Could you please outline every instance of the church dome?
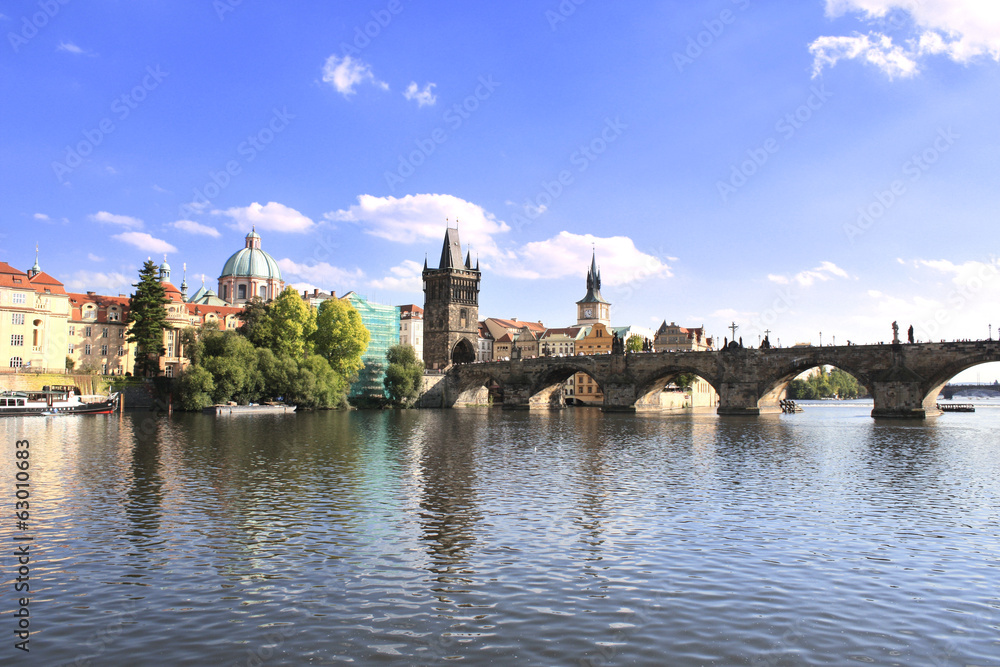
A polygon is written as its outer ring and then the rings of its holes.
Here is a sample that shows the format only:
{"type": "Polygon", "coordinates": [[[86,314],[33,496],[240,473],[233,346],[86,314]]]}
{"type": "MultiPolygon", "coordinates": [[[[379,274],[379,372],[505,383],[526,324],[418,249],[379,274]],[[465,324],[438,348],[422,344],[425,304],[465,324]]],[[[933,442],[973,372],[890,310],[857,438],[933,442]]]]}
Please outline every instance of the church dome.
{"type": "Polygon", "coordinates": [[[226,262],[219,279],[230,277],[249,277],[267,279],[281,280],[281,273],[277,263],[272,256],[260,248],[260,236],[253,231],[245,237],[245,247],[232,255],[226,262]]]}

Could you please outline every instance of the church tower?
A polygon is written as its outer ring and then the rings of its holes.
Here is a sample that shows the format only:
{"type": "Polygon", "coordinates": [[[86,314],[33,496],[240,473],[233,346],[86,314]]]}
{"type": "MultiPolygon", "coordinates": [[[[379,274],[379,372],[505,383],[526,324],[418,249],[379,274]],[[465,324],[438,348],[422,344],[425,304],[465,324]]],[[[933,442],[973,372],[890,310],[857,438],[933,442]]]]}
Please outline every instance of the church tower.
{"type": "Polygon", "coordinates": [[[610,327],[610,304],[601,296],[601,276],[596,264],[596,253],[592,257],[592,263],[587,275],[587,293],[583,299],[577,302],[578,308],[578,326],[585,326],[600,323],[610,327]]]}
{"type": "Polygon", "coordinates": [[[443,369],[454,363],[469,363],[475,361],[478,344],[478,297],[480,285],[480,275],[478,259],[473,269],[470,251],[463,262],[458,230],[449,227],[446,231],[438,269],[428,268],[426,258],[422,275],[425,298],[424,305],[424,328],[423,359],[429,369],[443,369]]]}

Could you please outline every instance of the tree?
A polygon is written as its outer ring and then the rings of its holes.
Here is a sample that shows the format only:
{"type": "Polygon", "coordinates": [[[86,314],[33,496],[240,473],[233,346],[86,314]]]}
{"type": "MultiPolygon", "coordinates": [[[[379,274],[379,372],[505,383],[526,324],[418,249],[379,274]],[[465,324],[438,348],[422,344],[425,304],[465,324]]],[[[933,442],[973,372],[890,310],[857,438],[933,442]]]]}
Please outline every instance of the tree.
{"type": "Polygon", "coordinates": [[[242,323],[237,332],[244,336],[257,348],[269,347],[274,337],[272,324],[268,310],[268,306],[260,296],[255,296],[246,302],[240,316],[242,323]]]}
{"type": "Polygon", "coordinates": [[[410,404],[418,397],[422,386],[424,364],[418,360],[412,346],[401,344],[390,347],[387,353],[388,366],[385,372],[384,385],[391,400],[396,404],[405,406],[410,404]]]}
{"type": "Polygon", "coordinates": [[[697,379],[696,375],[689,373],[681,373],[674,377],[673,383],[680,388],[688,388],[692,386],[697,379]]]}
{"type": "Polygon", "coordinates": [[[71,356],[67,355],[66,357],[65,366],[66,370],[72,371],[75,366],[75,362],[71,356]]]}
{"type": "Polygon", "coordinates": [[[213,376],[207,369],[192,364],[183,372],[177,380],[174,386],[178,407],[183,410],[198,411],[213,404],[212,397],[215,388],[213,376]]]}
{"type": "Polygon", "coordinates": [[[134,365],[136,375],[147,376],[156,375],[159,371],[159,358],[165,351],[163,344],[163,334],[166,324],[166,311],[164,307],[168,302],[163,285],[159,280],[157,266],[148,258],[139,272],[139,282],[133,285],[136,289],[129,302],[129,311],[127,323],[131,325],[128,332],[128,341],[136,344],[136,355],[134,365]]]}
{"type": "Polygon", "coordinates": [[[327,359],[331,367],[348,383],[353,382],[363,365],[361,358],[368,346],[370,334],[363,324],[359,313],[349,302],[336,299],[327,299],[320,304],[316,319],[316,329],[313,337],[316,353],[327,359]]]}
{"type": "Polygon", "coordinates": [[[247,339],[231,331],[209,333],[202,338],[204,347],[202,365],[212,376],[214,384],[212,398],[214,403],[224,403],[231,400],[243,404],[258,400],[264,391],[263,379],[257,364],[257,352],[247,339]]]}
{"type": "Polygon", "coordinates": [[[643,350],[644,339],[637,334],[633,334],[626,340],[626,351],[633,352],[639,352],[643,350]]]}
{"type": "Polygon", "coordinates": [[[270,325],[264,333],[269,336],[269,340],[264,340],[261,346],[266,346],[278,355],[286,354],[298,358],[312,353],[314,344],[314,334],[317,329],[316,313],[301,297],[295,289],[289,285],[277,298],[267,305],[267,318],[263,321],[270,325]]]}

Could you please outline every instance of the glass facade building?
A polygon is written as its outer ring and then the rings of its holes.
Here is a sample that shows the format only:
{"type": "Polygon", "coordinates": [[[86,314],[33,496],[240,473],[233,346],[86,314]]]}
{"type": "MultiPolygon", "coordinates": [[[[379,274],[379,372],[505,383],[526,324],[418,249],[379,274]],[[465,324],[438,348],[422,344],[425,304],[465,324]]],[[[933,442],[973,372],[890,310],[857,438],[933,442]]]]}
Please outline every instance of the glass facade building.
{"type": "Polygon", "coordinates": [[[387,362],[386,356],[389,348],[399,343],[400,319],[399,307],[370,302],[365,296],[350,292],[342,298],[349,301],[359,313],[363,324],[370,333],[370,341],[368,347],[362,357],[363,367],[359,372],[359,378],[350,386],[349,399],[361,399],[380,400],[387,397],[384,386],[384,379],[387,362]]]}

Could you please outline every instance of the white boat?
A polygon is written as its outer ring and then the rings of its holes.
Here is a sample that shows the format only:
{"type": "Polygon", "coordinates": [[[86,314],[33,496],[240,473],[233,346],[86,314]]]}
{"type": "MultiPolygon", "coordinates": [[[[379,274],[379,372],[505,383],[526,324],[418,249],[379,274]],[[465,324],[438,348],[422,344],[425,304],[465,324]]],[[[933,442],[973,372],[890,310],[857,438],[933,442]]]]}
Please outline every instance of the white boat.
{"type": "Polygon", "coordinates": [[[45,416],[91,414],[111,414],[119,405],[119,394],[115,392],[107,396],[85,395],[76,394],[76,387],[65,385],[44,386],[42,390],[16,391],[8,391],[0,392],[0,417],[9,416],[45,416]]]}

